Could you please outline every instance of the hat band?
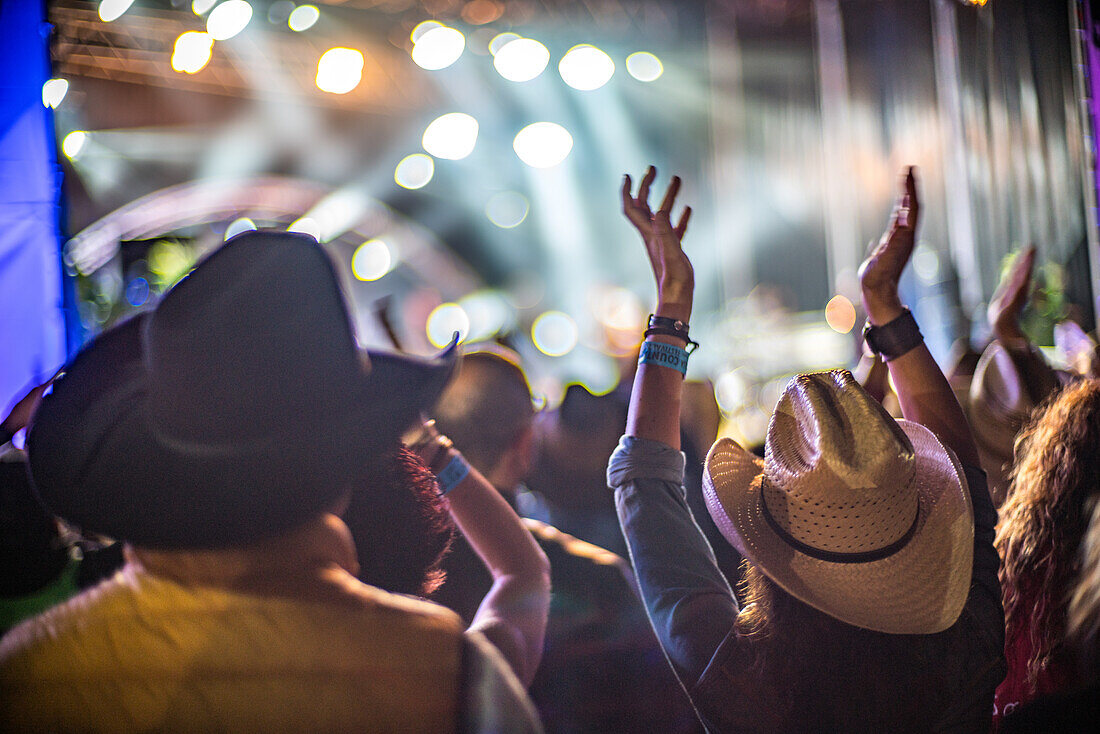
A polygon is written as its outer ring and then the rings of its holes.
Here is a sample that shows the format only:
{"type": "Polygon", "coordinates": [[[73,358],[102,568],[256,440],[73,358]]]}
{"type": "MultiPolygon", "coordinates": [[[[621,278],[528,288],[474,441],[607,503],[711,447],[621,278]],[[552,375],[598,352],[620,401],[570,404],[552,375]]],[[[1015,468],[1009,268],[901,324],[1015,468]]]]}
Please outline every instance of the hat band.
{"type": "Polygon", "coordinates": [[[782,539],[796,550],[818,560],[834,563],[865,563],[881,560],[890,556],[902,549],[915,535],[920,520],[920,509],[919,504],[912,523],[908,529],[899,539],[888,545],[875,550],[850,553],[845,553],[823,550],[809,545],[791,536],[775,519],[768,508],[766,500],[761,495],[760,502],[763,517],[771,529],[782,539]]]}

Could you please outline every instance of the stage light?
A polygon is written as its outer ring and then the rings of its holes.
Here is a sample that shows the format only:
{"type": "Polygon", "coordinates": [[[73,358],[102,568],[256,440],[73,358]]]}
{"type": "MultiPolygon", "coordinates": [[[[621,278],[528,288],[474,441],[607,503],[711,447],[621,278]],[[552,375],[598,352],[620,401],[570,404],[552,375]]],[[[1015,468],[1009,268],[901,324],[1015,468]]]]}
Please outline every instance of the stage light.
{"type": "Polygon", "coordinates": [[[321,238],[321,229],[319,223],[313,218],[304,216],[291,223],[287,228],[287,232],[299,233],[306,234],[319,242],[321,238]]]}
{"type": "Polygon", "coordinates": [[[192,10],[195,15],[201,16],[205,14],[216,4],[217,0],[193,0],[192,5],[192,10]]]}
{"type": "Polygon", "coordinates": [[[505,45],[512,41],[520,39],[521,35],[511,32],[504,32],[496,35],[489,41],[488,48],[490,53],[495,56],[498,51],[505,45]]]}
{"type": "Polygon", "coordinates": [[[238,218],[228,225],[224,234],[224,240],[227,241],[233,237],[244,232],[251,231],[256,231],[257,227],[253,221],[248,218],[238,218]]]}
{"type": "Polygon", "coordinates": [[[452,160],[457,160],[467,157],[474,149],[478,135],[479,127],[477,120],[466,113],[450,113],[441,116],[428,125],[422,137],[422,143],[425,150],[435,157],[452,160]]]}
{"type": "Polygon", "coordinates": [[[186,31],[176,39],[171,60],[172,68],[178,72],[192,74],[198,73],[208,64],[212,56],[212,51],[214,40],[207,32],[186,31]]]}
{"type": "Polygon", "coordinates": [[[559,311],[548,311],[537,317],[532,326],[532,339],[537,349],[548,356],[556,357],[566,355],[575,348],[578,340],[578,329],[576,323],[569,315],[559,311]]]}
{"type": "Polygon", "coordinates": [[[129,9],[134,0],[101,0],[98,10],[99,18],[105,22],[111,22],[119,18],[129,9]]]}
{"type": "Polygon", "coordinates": [[[340,47],[336,47],[325,52],[318,61],[318,68],[316,78],[316,85],[323,91],[335,94],[345,94],[356,88],[361,81],[364,64],[363,54],[358,50],[340,47]]]}
{"type": "Polygon", "coordinates": [[[626,60],[626,67],[629,74],[636,79],[643,82],[653,82],[663,74],[663,65],[659,58],[650,52],[636,52],[629,55],[626,60]]]}
{"type": "Polygon", "coordinates": [[[410,33],[410,38],[413,43],[417,43],[422,36],[429,31],[436,28],[445,27],[443,24],[438,21],[432,20],[426,20],[416,25],[410,33]]]}
{"type": "Polygon", "coordinates": [[[296,7],[290,14],[287,20],[288,26],[292,31],[299,32],[304,31],[312,27],[318,20],[320,16],[319,9],[315,6],[306,4],[296,7]]]}
{"type": "Polygon", "coordinates": [[[252,6],[244,0],[227,0],[212,10],[207,18],[207,31],[216,41],[227,40],[242,32],[250,21],[253,13],[252,6]]]}
{"type": "Polygon", "coordinates": [[[615,65],[611,58],[603,51],[588,44],[583,44],[572,47],[559,62],[559,73],[566,84],[575,89],[583,91],[589,91],[597,89],[605,85],[613,76],[615,69],[615,65]]]}
{"type": "Polygon", "coordinates": [[[500,18],[503,13],[503,4],[494,0],[472,0],[463,7],[461,13],[462,19],[473,25],[482,25],[493,22],[500,18]]]}
{"type": "Polygon", "coordinates": [[[454,332],[459,332],[460,341],[464,341],[470,330],[470,322],[468,316],[462,307],[454,303],[444,303],[436,307],[429,315],[426,324],[426,333],[429,340],[436,348],[442,348],[451,343],[454,332]]]}
{"type": "Polygon", "coordinates": [[[523,128],[515,137],[513,147],[519,158],[526,164],[535,168],[548,168],[560,164],[569,154],[573,145],[573,138],[566,129],[559,125],[549,122],[538,122],[523,128]]]}
{"type": "Polygon", "coordinates": [[[735,369],[721,375],[714,383],[714,396],[719,407],[725,414],[731,414],[740,411],[744,406],[747,390],[746,382],[739,373],[739,370],[735,369]]]}
{"type": "Polygon", "coordinates": [[[352,258],[352,272],[359,281],[374,281],[379,279],[390,271],[392,264],[392,255],[388,246],[384,241],[377,239],[372,239],[362,243],[355,251],[352,258]]]}
{"type": "Polygon", "coordinates": [[[465,48],[465,36],[458,30],[444,26],[439,26],[426,31],[415,41],[411,54],[413,61],[419,66],[427,70],[439,70],[450,66],[460,58],[465,48]]]}
{"type": "Polygon", "coordinates": [[[473,342],[486,340],[514,326],[515,314],[505,298],[498,290],[481,290],[460,299],[459,304],[468,316],[470,323],[470,330],[467,340],[473,342]]]}
{"type": "Polygon", "coordinates": [[[523,82],[532,80],[540,75],[547,66],[550,56],[548,49],[538,41],[526,38],[519,38],[508,42],[497,49],[494,59],[494,66],[503,77],[513,82],[523,82]]]}
{"type": "Polygon", "coordinates": [[[62,150],[67,157],[71,160],[76,158],[80,153],[86,143],[87,135],[84,131],[74,131],[66,135],[62,143],[62,150]]]}
{"type": "Polygon", "coordinates": [[[402,159],[395,168],[394,179],[397,184],[403,188],[415,190],[421,188],[431,181],[434,175],[434,160],[428,155],[419,153],[409,155],[402,159]]]}
{"type": "Polygon", "coordinates": [[[850,333],[854,327],[856,319],[855,307],[849,299],[839,294],[829,300],[825,308],[825,315],[826,323],[835,331],[841,334],[850,333]]]}
{"type": "Polygon", "coordinates": [[[529,211],[529,204],[527,199],[521,194],[511,191],[494,194],[486,204],[486,214],[489,220],[498,227],[508,229],[516,227],[526,219],[529,211]]]}
{"type": "Polygon", "coordinates": [[[61,78],[55,78],[47,81],[43,84],[42,93],[42,101],[44,106],[51,108],[57,108],[66,96],[69,86],[69,82],[61,78]]]}
{"type": "Polygon", "coordinates": [[[912,258],[914,271],[922,282],[930,285],[935,283],[940,273],[940,265],[939,256],[933,248],[922,244],[916,248],[912,258]]]}

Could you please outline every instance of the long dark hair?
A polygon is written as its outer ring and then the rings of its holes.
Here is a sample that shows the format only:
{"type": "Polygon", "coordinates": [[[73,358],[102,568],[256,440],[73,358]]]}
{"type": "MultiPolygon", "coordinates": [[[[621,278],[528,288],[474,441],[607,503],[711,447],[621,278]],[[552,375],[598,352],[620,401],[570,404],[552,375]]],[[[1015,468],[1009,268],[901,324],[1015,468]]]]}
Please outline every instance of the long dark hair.
{"type": "Polygon", "coordinates": [[[455,527],[444,501],[439,497],[436,480],[430,469],[404,445],[398,445],[380,454],[377,459],[371,461],[363,479],[353,490],[352,499],[343,517],[354,537],[360,568],[359,578],[364,582],[397,593],[428,596],[443,583],[445,575],[439,564],[451,546],[455,527]]]}
{"type": "Polygon", "coordinates": [[[1031,652],[1026,664],[1026,681],[1034,691],[1041,673],[1060,653],[1065,641],[1068,600],[1080,566],[1079,549],[1087,526],[1090,503],[1100,498],[1100,381],[1085,380],[1068,387],[1051,397],[1037,412],[1016,440],[1016,457],[1008,497],[1001,509],[995,544],[1002,560],[1000,577],[1006,620],[1006,638],[1010,643],[1026,634],[1031,652]]]}

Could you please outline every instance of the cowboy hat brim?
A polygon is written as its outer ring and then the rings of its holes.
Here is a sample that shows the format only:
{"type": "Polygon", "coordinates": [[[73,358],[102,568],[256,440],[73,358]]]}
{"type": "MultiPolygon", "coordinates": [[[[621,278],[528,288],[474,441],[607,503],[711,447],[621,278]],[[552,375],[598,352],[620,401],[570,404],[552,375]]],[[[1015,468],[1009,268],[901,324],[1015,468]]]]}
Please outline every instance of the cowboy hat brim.
{"type": "Polygon", "coordinates": [[[919,500],[918,524],[912,537],[901,549],[881,560],[853,563],[824,561],[795,549],[772,529],[762,509],[762,488],[766,480],[764,462],[729,439],[721,439],[712,446],[705,463],[703,491],[710,514],[726,540],[788,593],[815,608],[853,626],[894,634],[930,634],[945,630],[956,621],[968,596],[972,572],[974,526],[972,505],[963,471],[956,457],[926,427],[901,419],[898,424],[911,440],[916,458],[915,485],[919,500]]]}
{"type": "Polygon", "coordinates": [[[455,369],[458,354],[455,342],[434,359],[367,351],[371,366],[349,392],[323,401],[317,412],[262,439],[213,445],[181,441],[159,432],[154,415],[159,404],[144,363],[142,333],[151,315],[145,313],[103,333],[76,356],[41,402],[27,440],[32,478],[40,498],[55,514],[86,530],[152,548],[211,548],[245,544],[295,526],[328,507],[362,477],[361,470],[378,448],[394,441],[435,402],[455,369]]]}

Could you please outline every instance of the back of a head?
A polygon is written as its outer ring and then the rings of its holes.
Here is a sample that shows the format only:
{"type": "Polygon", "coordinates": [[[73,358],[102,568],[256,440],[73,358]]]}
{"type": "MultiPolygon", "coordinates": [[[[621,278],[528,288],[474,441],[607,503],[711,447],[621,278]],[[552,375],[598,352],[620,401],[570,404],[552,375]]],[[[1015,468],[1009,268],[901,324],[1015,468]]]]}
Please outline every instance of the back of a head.
{"type": "Polygon", "coordinates": [[[472,351],[464,355],[459,371],[436,405],[434,416],[440,431],[452,439],[471,463],[485,473],[490,471],[523,433],[531,427],[534,414],[531,391],[517,354],[504,348],[493,346],[472,351]]]}

